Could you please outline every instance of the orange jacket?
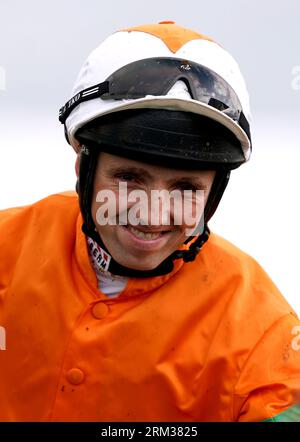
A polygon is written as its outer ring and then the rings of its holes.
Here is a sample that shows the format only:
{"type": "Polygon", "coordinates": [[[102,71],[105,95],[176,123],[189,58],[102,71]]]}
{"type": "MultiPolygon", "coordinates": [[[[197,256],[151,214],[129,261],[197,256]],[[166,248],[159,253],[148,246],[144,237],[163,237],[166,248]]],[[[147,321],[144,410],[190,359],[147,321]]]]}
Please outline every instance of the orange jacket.
{"type": "Polygon", "coordinates": [[[296,405],[300,402],[300,323],[293,311],[265,273],[254,260],[226,241],[213,234],[194,262],[185,264],[178,260],[172,273],[161,277],[138,279],[132,278],[118,298],[109,299],[97,289],[97,280],[89,260],[85,238],[81,230],[82,221],[75,193],[51,196],[30,206],[0,212],[0,325],[5,330],[6,348],[0,351],[0,419],[4,421],[212,421],[245,421],[280,420],[286,410],[291,409],[299,416],[296,405]]]}

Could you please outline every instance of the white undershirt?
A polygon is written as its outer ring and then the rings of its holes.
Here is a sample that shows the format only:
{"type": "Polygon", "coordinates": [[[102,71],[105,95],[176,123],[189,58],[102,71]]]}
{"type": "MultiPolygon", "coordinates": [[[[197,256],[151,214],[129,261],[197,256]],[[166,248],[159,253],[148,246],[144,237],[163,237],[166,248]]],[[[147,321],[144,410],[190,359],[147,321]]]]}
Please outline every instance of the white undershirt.
{"type": "Polygon", "coordinates": [[[114,275],[108,272],[102,272],[104,271],[97,272],[97,270],[95,270],[98,281],[98,286],[99,290],[110,298],[117,297],[125,287],[129,278],[127,277],[120,276],[114,275]]]}

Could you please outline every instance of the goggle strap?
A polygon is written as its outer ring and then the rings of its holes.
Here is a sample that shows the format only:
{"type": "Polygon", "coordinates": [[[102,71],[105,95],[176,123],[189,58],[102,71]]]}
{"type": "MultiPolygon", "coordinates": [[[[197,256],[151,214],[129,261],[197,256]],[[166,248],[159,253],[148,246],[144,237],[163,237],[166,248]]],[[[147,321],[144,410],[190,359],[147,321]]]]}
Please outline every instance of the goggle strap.
{"type": "Polygon", "coordinates": [[[60,109],[59,114],[59,120],[63,125],[67,118],[76,106],[81,103],[92,99],[101,97],[105,93],[109,92],[109,84],[108,80],[103,82],[96,85],[85,89],[81,91],[75,95],[60,109]]]}

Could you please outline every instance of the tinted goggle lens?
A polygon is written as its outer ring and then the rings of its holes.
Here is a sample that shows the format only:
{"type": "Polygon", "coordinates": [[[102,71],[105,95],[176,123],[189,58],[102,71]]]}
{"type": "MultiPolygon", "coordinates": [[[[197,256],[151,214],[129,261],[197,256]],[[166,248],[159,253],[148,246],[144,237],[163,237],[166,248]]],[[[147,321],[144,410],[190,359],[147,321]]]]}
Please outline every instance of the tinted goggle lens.
{"type": "Polygon", "coordinates": [[[193,99],[203,103],[217,107],[233,119],[237,121],[239,119],[242,108],[240,103],[234,91],[224,79],[211,70],[201,65],[185,60],[169,58],[156,58],[154,59],[147,59],[132,63],[120,69],[107,78],[109,85],[109,91],[102,95],[102,99],[135,99],[144,97],[148,95],[161,96],[166,95],[175,83],[180,80],[185,82],[193,99]]]}
{"type": "Polygon", "coordinates": [[[180,80],[185,82],[190,94],[193,99],[217,109],[238,123],[246,133],[251,144],[251,138],[249,124],[245,116],[242,111],[242,106],[235,92],[223,78],[213,71],[202,65],[187,60],[161,57],[141,60],[129,64],[121,68],[108,77],[105,81],[80,92],[73,97],[60,109],[59,120],[64,124],[68,116],[77,105],[82,102],[101,97],[101,99],[112,99],[117,100],[142,98],[148,95],[157,96],[165,96],[176,82],[180,80]]]}

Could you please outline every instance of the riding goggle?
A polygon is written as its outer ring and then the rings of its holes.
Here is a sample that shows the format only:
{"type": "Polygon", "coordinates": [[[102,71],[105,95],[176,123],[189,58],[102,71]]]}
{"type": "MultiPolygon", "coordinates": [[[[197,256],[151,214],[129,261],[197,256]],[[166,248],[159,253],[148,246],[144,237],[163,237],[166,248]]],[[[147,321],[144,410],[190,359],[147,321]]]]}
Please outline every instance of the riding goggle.
{"type": "Polygon", "coordinates": [[[59,121],[64,124],[70,113],[81,103],[95,98],[119,100],[134,99],[142,98],[148,95],[157,96],[166,96],[169,91],[177,81],[181,80],[185,83],[192,98],[199,102],[210,106],[220,111],[225,114],[238,124],[245,132],[251,140],[249,124],[242,110],[241,104],[235,92],[232,88],[223,78],[213,71],[204,66],[188,60],[163,57],[150,58],[133,62],[121,68],[112,74],[103,82],[85,89],[73,96],[59,111],[59,121]]]}

